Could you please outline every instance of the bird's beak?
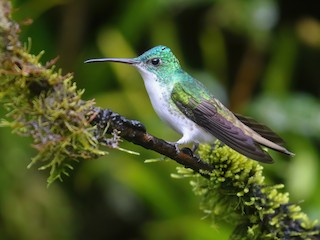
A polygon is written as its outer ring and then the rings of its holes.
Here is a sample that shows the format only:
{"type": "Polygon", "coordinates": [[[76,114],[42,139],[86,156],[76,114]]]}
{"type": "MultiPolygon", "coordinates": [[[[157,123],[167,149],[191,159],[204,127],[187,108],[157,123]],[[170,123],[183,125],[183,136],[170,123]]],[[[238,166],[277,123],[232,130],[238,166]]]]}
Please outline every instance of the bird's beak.
{"type": "Polygon", "coordinates": [[[84,63],[88,63],[105,62],[116,62],[128,64],[137,64],[140,62],[134,59],[124,58],[101,58],[99,59],[90,59],[85,61],[84,63]]]}

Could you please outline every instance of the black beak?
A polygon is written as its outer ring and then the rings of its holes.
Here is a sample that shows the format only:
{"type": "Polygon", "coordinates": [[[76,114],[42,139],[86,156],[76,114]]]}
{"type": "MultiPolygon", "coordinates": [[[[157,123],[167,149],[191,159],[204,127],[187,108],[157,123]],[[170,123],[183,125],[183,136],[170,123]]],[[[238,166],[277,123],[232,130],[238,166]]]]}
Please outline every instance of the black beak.
{"type": "Polygon", "coordinates": [[[101,58],[99,59],[90,59],[85,61],[84,63],[88,63],[105,62],[116,62],[128,64],[137,64],[140,62],[138,61],[133,59],[125,58],[101,58]]]}

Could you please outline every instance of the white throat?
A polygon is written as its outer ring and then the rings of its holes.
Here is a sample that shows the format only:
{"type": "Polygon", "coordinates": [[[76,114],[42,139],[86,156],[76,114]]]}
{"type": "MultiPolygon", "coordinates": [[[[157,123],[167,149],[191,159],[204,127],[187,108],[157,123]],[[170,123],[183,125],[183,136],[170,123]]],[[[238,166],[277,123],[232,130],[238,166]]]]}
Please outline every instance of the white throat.
{"type": "Polygon", "coordinates": [[[165,86],[158,78],[155,74],[151,72],[146,70],[138,65],[136,65],[136,66],[142,77],[144,81],[145,86],[152,104],[154,109],[161,119],[163,117],[161,109],[165,106],[164,105],[169,105],[170,96],[173,86],[165,86]]]}

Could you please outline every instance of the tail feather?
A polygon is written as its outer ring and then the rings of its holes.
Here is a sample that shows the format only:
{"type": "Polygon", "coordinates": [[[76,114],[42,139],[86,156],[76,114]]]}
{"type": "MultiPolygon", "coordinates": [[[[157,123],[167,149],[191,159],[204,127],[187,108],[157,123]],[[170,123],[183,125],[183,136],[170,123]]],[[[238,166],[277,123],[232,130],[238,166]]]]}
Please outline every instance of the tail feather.
{"type": "Polygon", "coordinates": [[[237,114],[234,115],[244,124],[260,135],[262,136],[260,137],[254,137],[256,141],[257,142],[262,145],[266,147],[270,148],[281,153],[283,153],[290,156],[294,156],[295,154],[289,151],[284,147],[284,143],[285,143],[283,139],[266,126],[258,122],[251,118],[247,117],[237,114]]]}
{"type": "Polygon", "coordinates": [[[260,123],[253,119],[249,117],[243,116],[239,114],[235,114],[236,117],[244,124],[259,134],[263,137],[281,146],[283,146],[285,143],[283,139],[269,128],[265,125],[260,123]]]}

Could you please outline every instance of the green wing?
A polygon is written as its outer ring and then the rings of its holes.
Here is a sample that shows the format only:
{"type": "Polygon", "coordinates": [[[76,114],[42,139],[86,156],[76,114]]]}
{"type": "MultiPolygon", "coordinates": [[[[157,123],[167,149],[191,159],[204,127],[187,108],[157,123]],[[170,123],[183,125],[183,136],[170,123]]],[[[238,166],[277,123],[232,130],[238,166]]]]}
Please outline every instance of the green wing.
{"type": "Polygon", "coordinates": [[[253,138],[247,135],[230,120],[236,118],[231,112],[224,108],[222,104],[216,100],[214,98],[198,81],[190,87],[186,88],[184,84],[180,83],[176,83],[171,95],[172,100],[180,111],[186,116],[221,141],[233,149],[249,158],[266,163],[272,163],[273,161],[267,152],[263,151],[259,144],[253,140],[253,138]],[[224,117],[222,114],[228,115],[224,117]]]}

